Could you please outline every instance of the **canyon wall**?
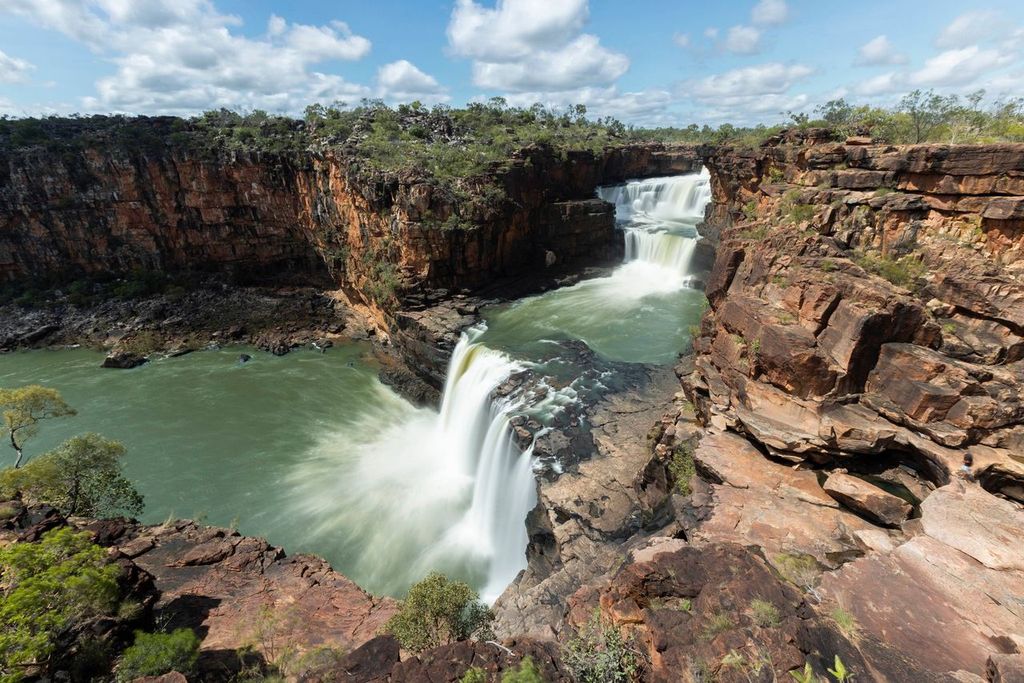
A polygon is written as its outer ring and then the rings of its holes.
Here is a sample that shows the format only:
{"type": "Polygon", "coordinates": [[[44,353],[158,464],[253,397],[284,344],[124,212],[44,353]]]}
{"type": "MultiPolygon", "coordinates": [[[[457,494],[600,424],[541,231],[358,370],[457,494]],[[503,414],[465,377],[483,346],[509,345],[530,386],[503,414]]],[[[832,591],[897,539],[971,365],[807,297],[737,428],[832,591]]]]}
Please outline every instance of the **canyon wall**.
{"type": "Polygon", "coordinates": [[[944,482],[959,468],[965,450],[973,455],[977,475],[985,486],[1024,501],[1024,407],[1019,400],[1024,382],[1024,220],[1024,145],[890,147],[854,140],[844,144],[779,144],[754,151],[718,150],[708,156],[715,198],[707,219],[720,243],[706,292],[712,308],[702,324],[694,366],[684,381],[707,424],[740,432],[777,457],[825,462],[844,457],[896,454],[915,463],[937,482],[944,482]]]}
{"type": "Polygon", "coordinates": [[[209,160],[168,148],[160,154],[91,149],[59,154],[40,149],[0,153],[0,280],[75,277],[143,270],[166,271],[201,270],[270,282],[300,280],[326,283],[328,273],[356,299],[385,309],[395,298],[417,300],[435,290],[473,289],[502,276],[513,276],[557,262],[614,257],[620,247],[610,207],[594,198],[594,187],[630,177],[687,172],[698,163],[692,150],[669,150],[657,145],[615,148],[600,154],[559,152],[542,146],[525,150],[506,165],[456,189],[411,174],[375,172],[360,168],[358,161],[334,153],[293,155],[239,154],[209,160]]]}

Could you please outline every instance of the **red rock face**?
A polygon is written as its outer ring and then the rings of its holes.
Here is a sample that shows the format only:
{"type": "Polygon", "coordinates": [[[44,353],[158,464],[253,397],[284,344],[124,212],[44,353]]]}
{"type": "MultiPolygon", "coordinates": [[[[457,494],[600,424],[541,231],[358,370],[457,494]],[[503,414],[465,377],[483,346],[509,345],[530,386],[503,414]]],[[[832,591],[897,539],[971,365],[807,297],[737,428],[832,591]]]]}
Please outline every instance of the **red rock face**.
{"type": "Polygon", "coordinates": [[[169,151],[156,158],[95,150],[53,158],[44,151],[20,152],[0,159],[0,280],[62,275],[79,276],[140,269],[165,271],[204,270],[274,281],[293,279],[326,282],[326,272],[356,300],[381,306],[391,295],[381,290],[392,286],[400,297],[437,289],[475,288],[500,276],[517,276],[550,263],[613,257],[621,248],[610,207],[594,199],[595,186],[632,177],[687,172],[699,165],[695,151],[650,145],[563,156],[548,148],[530,148],[490,175],[497,190],[480,190],[482,181],[466,181],[464,197],[412,175],[360,171],[349,159],[328,155],[239,154],[213,162],[169,151]]]}
{"type": "Polygon", "coordinates": [[[960,465],[965,447],[973,454],[982,483],[1013,497],[1021,496],[1024,468],[1018,456],[1024,416],[1018,396],[1024,383],[1024,280],[1024,233],[1016,223],[1024,185],[1024,145],[960,146],[926,145],[908,147],[829,143],[769,146],[756,151],[714,150],[707,154],[715,203],[709,214],[710,235],[721,239],[717,260],[706,289],[711,308],[702,324],[693,371],[684,381],[708,425],[743,432],[777,456],[826,463],[838,456],[901,453],[919,463],[934,481],[945,482],[960,465]]]}

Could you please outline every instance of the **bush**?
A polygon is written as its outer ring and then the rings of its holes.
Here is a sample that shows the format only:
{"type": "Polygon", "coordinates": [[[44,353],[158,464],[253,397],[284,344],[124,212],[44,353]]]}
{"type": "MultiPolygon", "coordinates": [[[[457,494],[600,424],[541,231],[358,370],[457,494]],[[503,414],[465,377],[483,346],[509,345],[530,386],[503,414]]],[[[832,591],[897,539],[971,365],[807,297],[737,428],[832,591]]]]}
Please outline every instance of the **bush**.
{"type": "Polygon", "coordinates": [[[862,252],[853,257],[854,262],[867,271],[880,276],[897,286],[915,289],[917,280],[925,274],[925,267],[923,263],[910,254],[895,259],[889,256],[862,252]]]}
{"type": "Polygon", "coordinates": [[[680,444],[674,449],[668,466],[668,470],[677,492],[684,496],[690,495],[692,491],[691,482],[696,473],[695,463],[693,456],[693,448],[688,444],[680,444]]]}
{"type": "Polygon", "coordinates": [[[76,533],[67,527],[47,532],[38,543],[15,543],[0,550],[0,625],[0,660],[4,665],[3,678],[7,681],[17,681],[28,675],[33,667],[45,670],[60,638],[64,638],[93,618],[112,614],[117,604],[119,567],[109,562],[104,549],[91,543],[89,532],[76,533]]]}
{"type": "Polygon", "coordinates": [[[628,683],[636,678],[640,670],[640,662],[635,651],[622,635],[619,629],[611,625],[603,625],[599,611],[595,611],[589,623],[577,632],[576,636],[569,641],[562,652],[563,660],[579,683],[628,683]]]}
{"type": "Polygon", "coordinates": [[[530,657],[525,657],[516,668],[505,672],[502,677],[501,683],[545,683],[538,669],[530,657]]]}
{"type": "Polygon", "coordinates": [[[494,618],[492,611],[480,601],[477,593],[464,582],[450,580],[441,573],[433,572],[411,588],[398,613],[385,624],[384,630],[397,638],[405,649],[416,652],[470,638],[484,639],[494,637],[489,627],[494,618]]]}
{"type": "Polygon", "coordinates": [[[122,474],[121,459],[127,451],[122,444],[95,434],[86,434],[68,440],[52,451],[36,458],[20,469],[8,469],[0,472],[0,496],[11,498],[20,493],[27,501],[47,503],[61,510],[64,514],[98,517],[111,516],[122,513],[137,514],[143,510],[143,497],[122,474]]]}
{"type": "Polygon", "coordinates": [[[135,632],[135,641],[123,654],[116,670],[116,679],[119,683],[133,680],[145,676],[158,676],[175,671],[187,675],[193,672],[198,658],[200,641],[198,637],[190,628],[180,628],[170,633],[147,633],[140,631],[135,632]]]}
{"type": "Polygon", "coordinates": [[[781,616],[778,609],[770,602],[762,599],[753,599],[750,604],[751,612],[755,622],[763,628],[774,627],[778,626],[781,622],[781,616]]]}

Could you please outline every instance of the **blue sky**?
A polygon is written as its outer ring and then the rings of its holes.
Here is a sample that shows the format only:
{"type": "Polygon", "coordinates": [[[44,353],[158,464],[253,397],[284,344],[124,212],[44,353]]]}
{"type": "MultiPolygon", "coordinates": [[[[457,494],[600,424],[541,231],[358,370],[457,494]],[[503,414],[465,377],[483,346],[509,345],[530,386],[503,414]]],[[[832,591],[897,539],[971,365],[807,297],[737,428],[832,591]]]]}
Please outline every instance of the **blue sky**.
{"type": "Polygon", "coordinates": [[[843,3],[795,0],[751,0],[710,3],[691,0],[307,0],[0,0],[0,114],[123,112],[190,114],[220,106],[298,114],[309,101],[357,103],[363,97],[456,104],[501,94],[515,104],[586,104],[593,115],[611,115],[638,125],[779,122],[785,111],[806,111],[835,96],[886,105],[914,87],[961,93],[985,87],[990,96],[1024,94],[1024,4],[1018,0],[843,3]]]}

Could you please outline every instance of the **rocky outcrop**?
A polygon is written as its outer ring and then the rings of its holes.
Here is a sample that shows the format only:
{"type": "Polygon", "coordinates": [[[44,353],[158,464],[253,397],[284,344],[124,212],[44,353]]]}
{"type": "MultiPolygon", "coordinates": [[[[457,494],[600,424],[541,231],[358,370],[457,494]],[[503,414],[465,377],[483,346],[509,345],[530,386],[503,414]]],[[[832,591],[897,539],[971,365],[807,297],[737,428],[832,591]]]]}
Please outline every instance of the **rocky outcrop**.
{"type": "Polygon", "coordinates": [[[684,383],[704,420],[713,427],[744,433],[776,457],[826,464],[849,458],[901,460],[935,483],[944,483],[959,466],[965,450],[974,457],[976,477],[989,489],[1020,498],[1024,469],[1016,444],[1024,413],[1017,404],[1022,384],[1021,329],[1016,310],[1024,293],[1020,277],[1024,242],[1012,206],[1023,201],[1024,145],[890,147],[875,145],[829,143],[797,146],[769,146],[756,151],[719,150],[708,156],[715,201],[708,218],[721,242],[706,293],[711,305],[695,344],[697,358],[684,383]]]}
{"type": "Polygon", "coordinates": [[[640,680],[661,683],[689,680],[745,681],[754,680],[782,680],[791,671],[802,671],[807,664],[817,675],[824,676],[838,657],[855,679],[886,681],[954,681],[954,676],[937,675],[910,660],[884,640],[869,636],[852,638],[809,603],[801,591],[779,579],[757,554],[737,545],[715,543],[701,547],[686,547],[656,554],[648,560],[629,564],[616,573],[605,586],[584,588],[572,597],[568,622],[584,630],[598,612],[604,628],[617,628],[639,656],[640,680]]]}

